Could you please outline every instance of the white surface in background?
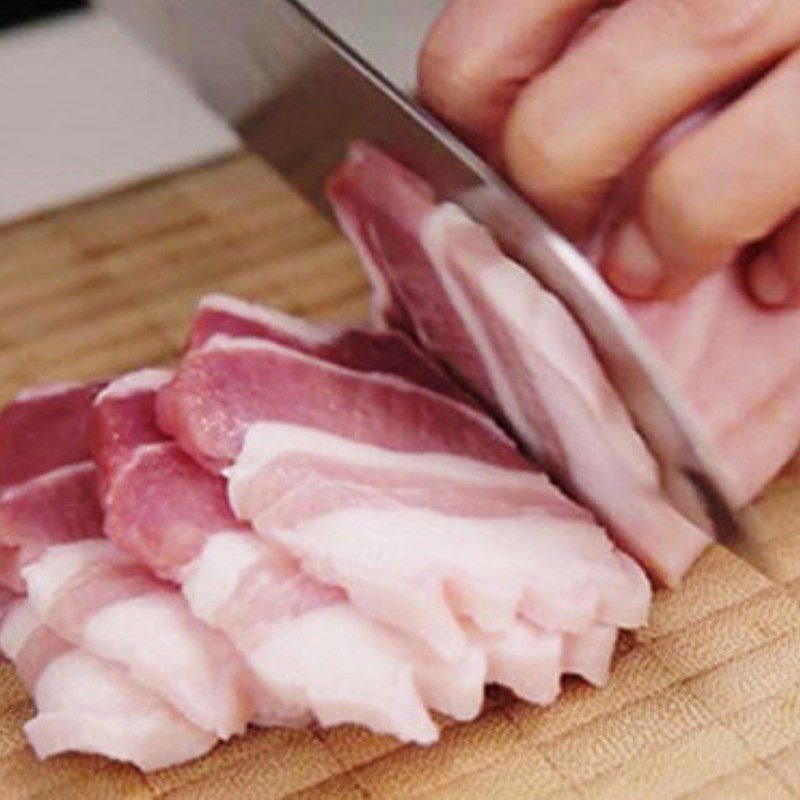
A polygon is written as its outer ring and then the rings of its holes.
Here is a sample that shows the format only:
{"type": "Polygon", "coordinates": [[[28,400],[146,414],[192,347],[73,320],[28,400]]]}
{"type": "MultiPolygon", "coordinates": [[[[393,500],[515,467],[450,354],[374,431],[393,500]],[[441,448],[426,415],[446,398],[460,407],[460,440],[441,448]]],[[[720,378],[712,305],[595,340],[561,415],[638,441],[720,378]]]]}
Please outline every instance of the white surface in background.
{"type": "MultiPolygon", "coordinates": [[[[226,0],[93,0],[120,20],[120,28],[99,11],[16,29],[0,36],[0,223],[221,155],[239,145],[232,131],[196,99],[192,93],[152,52],[165,54],[182,70],[211,89],[211,96],[231,97],[225,73],[235,87],[240,83],[238,72],[250,69],[244,53],[241,64],[230,64],[230,50],[223,45],[226,0]],[[215,54],[210,69],[194,63],[185,41],[187,36],[199,36],[207,53],[215,54]],[[153,52],[126,29],[143,34],[153,52]]],[[[445,0],[306,0],[312,8],[401,85],[410,88],[414,83],[415,54],[429,24],[445,0]]]]}
{"type": "Polygon", "coordinates": [[[187,166],[233,150],[239,144],[226,125],[204,109],[188,89],[127,33],[99,14],[85,13],[4,33],[0,39],[0,221],[5,221],[173,169],[187,166]]]}

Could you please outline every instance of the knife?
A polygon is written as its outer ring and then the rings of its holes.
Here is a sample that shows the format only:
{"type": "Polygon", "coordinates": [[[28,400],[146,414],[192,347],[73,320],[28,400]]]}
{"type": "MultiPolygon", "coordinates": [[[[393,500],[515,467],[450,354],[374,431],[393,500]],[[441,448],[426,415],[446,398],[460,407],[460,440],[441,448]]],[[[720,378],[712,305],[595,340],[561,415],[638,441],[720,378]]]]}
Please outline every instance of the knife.
{"type": "MultiPolygon", "coordinates": [[[[187,3],[180,50],[198,67],[211,66],[206,76],[230,66],[222,81],[199,81],[197,87],[206,101],[232,121],[247,145],[267,160],[322,212],[331,213],[323,193],[326,177],[345,157],[349,145],[358,138],[373,143],[433,185],[439,199],[455,202],[477,221],[489,228],[502,247],[562,301],[583,327],[661,468],[662,484],[678,509],[715,532],[716,538],[764,570],[755,521],[737,513],[726,494],[724,480],[710,444],[667,371],[622,304],[586,258],[534,210],[512,187],[440,122],[319,19],[301,0],[229,0],[204,5],[216,12],[205,19],[206,36],[197,36],[197,24],[203,24],[201,4],[187,3]]],[[[381,9],[373,0],[360,11],[365,17],[381,9]]]]}

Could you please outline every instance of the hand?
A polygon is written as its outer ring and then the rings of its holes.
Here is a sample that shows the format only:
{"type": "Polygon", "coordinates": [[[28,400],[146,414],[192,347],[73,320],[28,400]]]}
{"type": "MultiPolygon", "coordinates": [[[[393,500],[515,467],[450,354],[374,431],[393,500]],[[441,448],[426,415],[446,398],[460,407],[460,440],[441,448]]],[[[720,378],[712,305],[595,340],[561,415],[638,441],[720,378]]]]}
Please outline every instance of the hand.
{"type": "Polygon", "coordinates": [[[600,0],[452,0],[430,32],[419,61],[422,98],[453,127],[506,170],[517,186],[565,232],[580,241],[591,233],[621,176],[646,163],[634,200],[612,233],[600,268],[621,293],[637,298],[668,297],[684,293],[705,275],[739,259],[745,262],[746,279],[755,298],[768,305],[800,304],[800,0],[623,0],[614,4],[600,0]],[[641,158],[676,123],[727,92],[732,98],[687,135],[674,140],[647,163],[641,158]]]}

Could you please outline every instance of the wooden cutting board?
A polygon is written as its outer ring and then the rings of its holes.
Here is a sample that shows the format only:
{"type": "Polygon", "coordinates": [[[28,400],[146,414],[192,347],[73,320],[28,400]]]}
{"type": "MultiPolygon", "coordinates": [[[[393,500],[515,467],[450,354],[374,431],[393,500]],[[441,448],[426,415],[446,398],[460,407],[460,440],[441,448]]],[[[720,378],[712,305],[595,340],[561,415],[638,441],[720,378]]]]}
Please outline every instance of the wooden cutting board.
{"type": "MultiPolygon", "coordinates": [[[[0,666],[0,798],[260,798],[309,797],[378,798],[442,797],[509,798],[565,798],[675,800],[679,798],[800,798],[800,468],[795,466],[773,485],[760,504],[766,546],[780,556],[780,569],[768,579],[718,547],[704,556],[680,591],[658,596],[649,629],[621,643],[610,688],[599,692],[572,681],[554,708],[537,709],[500,692],[490,693],[483,716],[471,725],[446,724],[440,745],[426,749],[404,745],[348,727],[325,732],[255,731],[192,764],[150,775],[95,757],[65,755],[39,764],[27,747],[20,727],[33,711],[9,664],[0,666]]],[[[206,292],[224,290],[315,318],[356,321],[366,316],[366,282],[348,247],[332,227],[303,205],[260,162],[243,155],[199,170],[150,183],[98,201],[48,214],[0,231],[0,400],[5,401],[28,383],[107,376],[146,365],[171,363],[177,357],[194,304],[206,292]]]]}

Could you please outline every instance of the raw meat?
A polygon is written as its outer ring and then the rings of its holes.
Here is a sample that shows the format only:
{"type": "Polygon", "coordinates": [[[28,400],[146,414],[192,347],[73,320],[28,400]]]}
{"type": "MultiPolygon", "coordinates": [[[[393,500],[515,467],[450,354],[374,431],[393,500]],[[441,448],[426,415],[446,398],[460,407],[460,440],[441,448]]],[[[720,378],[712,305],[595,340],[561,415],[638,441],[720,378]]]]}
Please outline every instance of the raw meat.
{"type": "Polygon", "coordinates": [[[87,460],[89,456],[86,434],[92,400],[103,387],[102,382],[87,384],[56,384],[39,387],[23,392],[0,413],[0,488],[22,483],[54,469],[87,460]]]}
{"type": "Polygon", "coordinates": [[[426,709],[426,705],[460,719],[474,719],[482,704],[486,665],[481,652],[475,647],[465,649],[460,660],[447,663],[417,646],[408,637],[373,622],[358,613],[339,590],[324,587],[298,570],[295,562],[280,549],[249,534],[222,534],[210,538],[200,558],[195,562],[184,589],[196,616],[229,633],[260,679],[277,695],[311,711],[324,726],[354,721],[379,732],[390,733],[403,740],[427,743],[439,737],[426,709]]]}
{"type": "Polygon", "coordinates": [[[273,529],[256,517],[254,525],[261,534],[278,539],[299,559],[304,569],[323,582],[344,587],[353,603],[365,613],[422,639],[445,658],[458,658],[467,640],[458,618],[466,615],[482,630],[495,633],[507,630],[519,614],[545,629],[581,633],[597,621],[620,627],[637,627],[645,622],[650,600],[650,586],[636,563],[614,549],[600,529],[582,520],[555,520],[542,513],[484,520],[450,516],[423,509],[364,509],[343,510],[307,520],[291,529],[273,529]]]}
{"type": "Polygon", "coordinates": [[[40,622],[27,601],[20,600],[10,609],[4,621],[0,621],[0,651],[14,662],[21,678],[36,703],[37,715],[23,726],[27,737],[39,759],[70,751],[94,753],[134,764],[144,770],[154,770],[199,757],[211,749],[217,740],[215,736],[192,725],[157,695],[137,684],[124,668],[98,658],[68,644],[40,622]]]}
{"type": "Polygon", "coordinates": [[[243,731],[252,714],[249,677],[226,640],[196,620],[178,591],[158,581],[147,571],[122,554],[111,542],[99,539],[50,547],[40,559],[22,570],[31,607],[48,627],[73,644],[96,656],[126,667],[137,682],[160,695],[198,727],[224,739],[243,731]]]}
{"type": "Polygon", "coordinates": [[[439,366],[437,362],[426,355],[405,334],[395,331],[379,331],[362,328],[315,324],[280,312],[223,295],[210,295],[201,300],[194,318],[189,344],[190,349],[198,349],[216,334],[225,334],[236,337],[253,337],[266,339],[294,350],[359,371],[394,374],[420,385],[470,404],[474,403],[472,397],[439,366]]]}
{"type": "Polygon", "coordinates": [[[20,572],[22,568],[36,559],[51,545],[102,536],[102,513],[97,493],[94,465],[90,462],[83,462],[56,469],[22,484],[11,487],[0,493],[0,585],[19,593],[25,591],[20,572]]]}
{"type": "Polygon", "coordinates": [[[367,145],[359,145],[330,183],[329,192],[341,223],[374,273],[384,275],[376,291],[382,299],[377,307],[387,323],[404,319],[426,349],[438,355],[509,424],[526,448],[609,524],[618,541],[663,583],[675,585],[711,540],[673,508],[661,491],[657,468],[579,327],[558,301],[519,266],[504,256],[488,234],[453,205],[435,206],[430,191],[398,165],[367,145]],[[402,315],[392,310],[399,304],[402,315]]]}
{"type": "MultiPolygon", "coordinates": [[[[406,638],[360,616],[339,590],[323,586],[299,571],[295,562],[276,547],[261,543],[251,532],[231,533],[238,525],[228,510],[222,478],[207,473],[168,442],[135,446],[135,434],[105,441],[99,431],[141,431],[146,443],[152,438],[155,394],[161,383],[160,377],[136,373],[109,387],[97,401],[95,411],[105,424],[96,426],[95,450],[116,467],[109,472],[107,507],[110,534],[152,566],[179,579],[197,617],[224,633],[244,658],[272,705],[258,713],[259,721],[293,725],[307,722],[311,714],[322,722],[358,722],[409,740],[428,741],[435,730],[419,697],[415,728],[402,720],[414,691],[410,677],[401,693],[394,696],[392,687],[399,685],[390,673],[408,673],[410,645],[401,646],[406,638]],[[241,577],[235,572],[242,567],[241,554],[258,556],[241,577]],[[372,680],[373,695],[365,694],[364,682],[372,680]],[[320,677],[319,664],[324,662],[331,668],[320,677]],[[146,541],[133,532],[146,527],[146,541]],[[360,642],[356,658],[352,652],[352,641],[360,642]],[[222,604],[226,585],[230,597],[222,604]],[[130,416],[133,422],[126,426],[123,417],[130,416]],[[192,548],[180,546],[188,539],[192,548]],[[149,462],[152,469],[139,468],[149,462]]],[[[473,681],[462,689],[455,679],[453,689],[472,692],[460,707],[436,705],[440,710],[462,713],[467,700],[469,715],[475,716],[482,701],[485,665],[479,652],[467,661],[473,681]]],[[[439,671],[458,678],[460,665],[439,671]]]]}
{"type": "Polygon", "coordinates": [[[120,466],[126,463],[134,449],[145,444],[163,442],[166,438],[156,426],[151,403],[141,403],[142,396],[151,396],[170,381],[173,376],[171,370],[145,369],[124,376],[110,383],[95,399],[89,418],[89,450],[97,468],[101,498],[105,496],[120,466]]]}
{"type": "Polygon", "coordinates": [[[173,436],[183,449],[202,462],[218,468],[228,465],[239,454],[247,428],[254,423],[267,420],[301,424],[403,452],[436,451],[469,456],[503,466],[525,468],[527,463],[510,440],[483,413],[393,375],[360,372],[335,365],[264,340],[218,336],[185,356],[173,381],[158,394],[158,419],[161,429],[173,436]]]}
{"type": "Polygon", "coordinates": [[[747,296],[736,270],[729,269],[709,277],[685,298],[673,303],[628,303],[628,308],[672,370],[677,382],[703,421],[727,474],[732,499],[741,506],[750,502],[791,457],[800,443],[800,325],[800,310],[777,311],[760,308],[747,296]]]}
{"type": "Polygon", "coordinates": [[[456,516],[499,517],[531,512],[545,513],[554,518],[592,520],[588,513],[558,492],[543,473],[501,468],[472,459],[441,453],[405,453],[365,444],[307,427],[277,423],[257,423],[248,430],[243,448],[234,465],[226,471],[231,505],[239,518],[251,521],[257,516],[274,527],[289,528],[307,518],[349,507],[365,507],[370,505],[423,507],[456,516]]]}

